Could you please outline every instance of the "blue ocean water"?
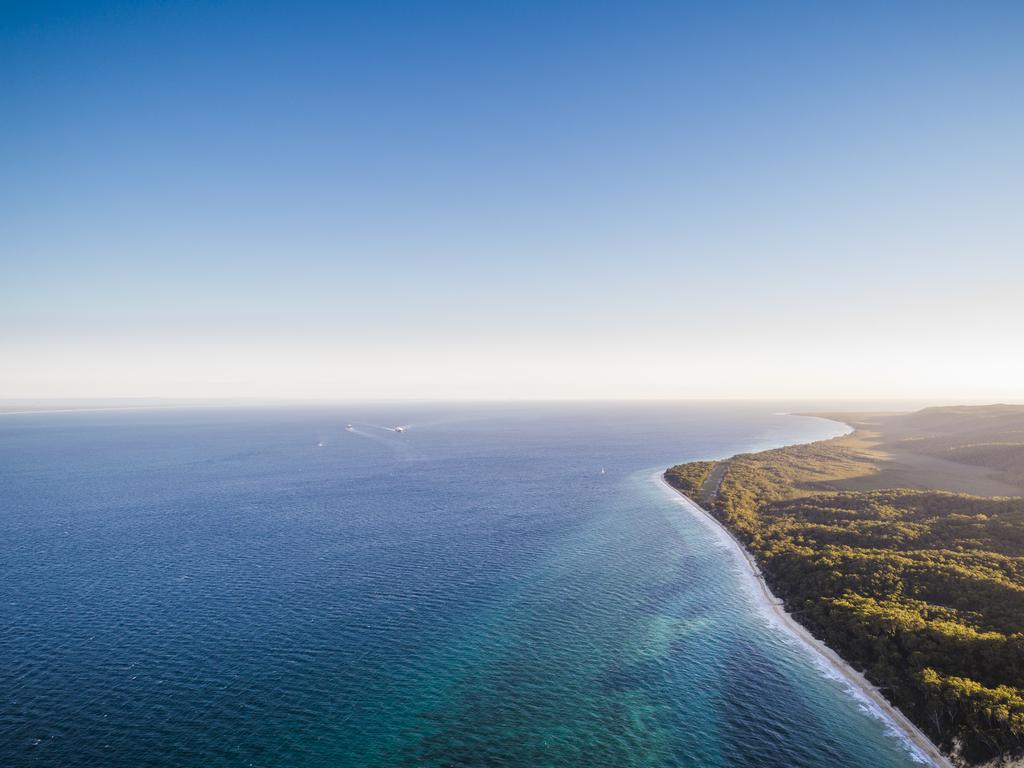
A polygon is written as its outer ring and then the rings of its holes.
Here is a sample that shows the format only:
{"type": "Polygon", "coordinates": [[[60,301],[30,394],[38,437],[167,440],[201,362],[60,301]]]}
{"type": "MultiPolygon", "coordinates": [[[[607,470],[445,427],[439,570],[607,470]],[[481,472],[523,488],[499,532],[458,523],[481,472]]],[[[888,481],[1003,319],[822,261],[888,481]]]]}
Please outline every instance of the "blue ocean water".
{"type": "Polygon", "coordinates": [[[687,514],[654,479],[673,463],[831,436],[843,430],[833,422],[774,414],[778,406],[664,404],[355,406],[111,411],[0,415],[0,766],[587,766],[860,766],[882,768],[916,763],[906,743],[759,610],[740,565],[702,521],[687,514]]]}

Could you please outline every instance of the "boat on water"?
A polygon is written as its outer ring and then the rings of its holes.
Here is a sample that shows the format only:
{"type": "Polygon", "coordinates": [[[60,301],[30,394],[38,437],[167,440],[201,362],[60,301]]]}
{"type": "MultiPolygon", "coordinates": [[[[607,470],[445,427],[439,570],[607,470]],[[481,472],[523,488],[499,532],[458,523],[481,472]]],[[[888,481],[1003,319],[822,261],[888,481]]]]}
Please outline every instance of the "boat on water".
{"type": "Polygon", "coordinates": [[[353,429],[353,425],[350,423],[346,425],[345,430],[348,431],[352,431],[353,429]]]}
{"type": "Polygon", "coordinates": [[[401,433],[405,431],[405,428],[401,426],[397,426],[393,428],[396,433],[401,433]]]}

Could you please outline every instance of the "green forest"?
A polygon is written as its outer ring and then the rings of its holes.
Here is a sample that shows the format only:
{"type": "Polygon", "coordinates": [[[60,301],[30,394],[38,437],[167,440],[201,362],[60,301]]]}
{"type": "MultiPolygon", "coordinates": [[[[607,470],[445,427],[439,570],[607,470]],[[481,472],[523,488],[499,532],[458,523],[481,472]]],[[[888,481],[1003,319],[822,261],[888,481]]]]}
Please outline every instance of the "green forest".
{"type": "Polygon", "coordinates": [[[692,498],[697,499],[703,484],[716,462],[708,461],[702,461],[678,465],[667,470],[666,477],[672,485],[692,498]]]}
{"type": "Polygon", "coordinates": [[[699,498],[699,490],[714,462],[685,463],[666,472],[666,481],[699,501],[740,538],[757,559],[768,583],[796,618],[864,674],[946,752],[965,764],[1024,754],[1024,500],[909,489],[854,491],[825,490],[829,476],[841,477],[860,470],[867,459],[838,440],[742,455],[729,460],[721,486],[713,499],[699,498]]]}

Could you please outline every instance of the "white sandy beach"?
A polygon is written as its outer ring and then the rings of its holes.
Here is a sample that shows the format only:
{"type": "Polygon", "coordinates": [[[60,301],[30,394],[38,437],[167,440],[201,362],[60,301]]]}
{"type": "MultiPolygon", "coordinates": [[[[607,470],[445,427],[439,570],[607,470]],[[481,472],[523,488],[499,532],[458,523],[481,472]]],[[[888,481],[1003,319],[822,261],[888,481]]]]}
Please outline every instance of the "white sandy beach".
{"type": "Polygon", "coordinates": [[[926,759],[937,768],[954,768],[951,762],[935,745],[931,740],[882,695],[880,691],[829,647],[815,637],[782,607],[782,601],[773,594],[765,581],[757,564],[752,556],[735,536],[711,514],[687,496],[667,483],[659,472],[656,477],[661,484],[679,503],[720,535],[740,561],[746,565],[747,572],[757,586],[755,590],[765,611],[777,620],[778,624],[818,656],[838,675],[849,683],[877,708],[881,715],[906,737],[922,758],[926,759]]]}

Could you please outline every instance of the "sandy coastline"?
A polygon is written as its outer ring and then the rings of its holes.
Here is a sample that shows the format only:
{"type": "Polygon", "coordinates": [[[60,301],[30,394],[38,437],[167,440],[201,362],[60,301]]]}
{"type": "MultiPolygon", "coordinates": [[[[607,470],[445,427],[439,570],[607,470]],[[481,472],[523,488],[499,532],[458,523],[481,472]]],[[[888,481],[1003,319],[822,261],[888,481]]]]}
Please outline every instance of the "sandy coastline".
{"type": "Polygon", "coordinates": [[[737,555],[746,563],[749,574],[759,587],[756,593],[760,598],[763,606],[778,622],[785,629],[808,648],[817,654],[833,670],[873,703],[895,728],[899,730],[924,758],[937,768],[955,768],[950,761],[925,734],[884,697],[881,692],[826,644],[816,638],[784,609],[782,601],[771,592],[755,560],[742,544],[725,526],[706,510],[680,491],[668,484],[660,472],[657,477],[662,486],[669,491],[678,502],[721,534],[723,541],[729,542],[737,555]]]}

